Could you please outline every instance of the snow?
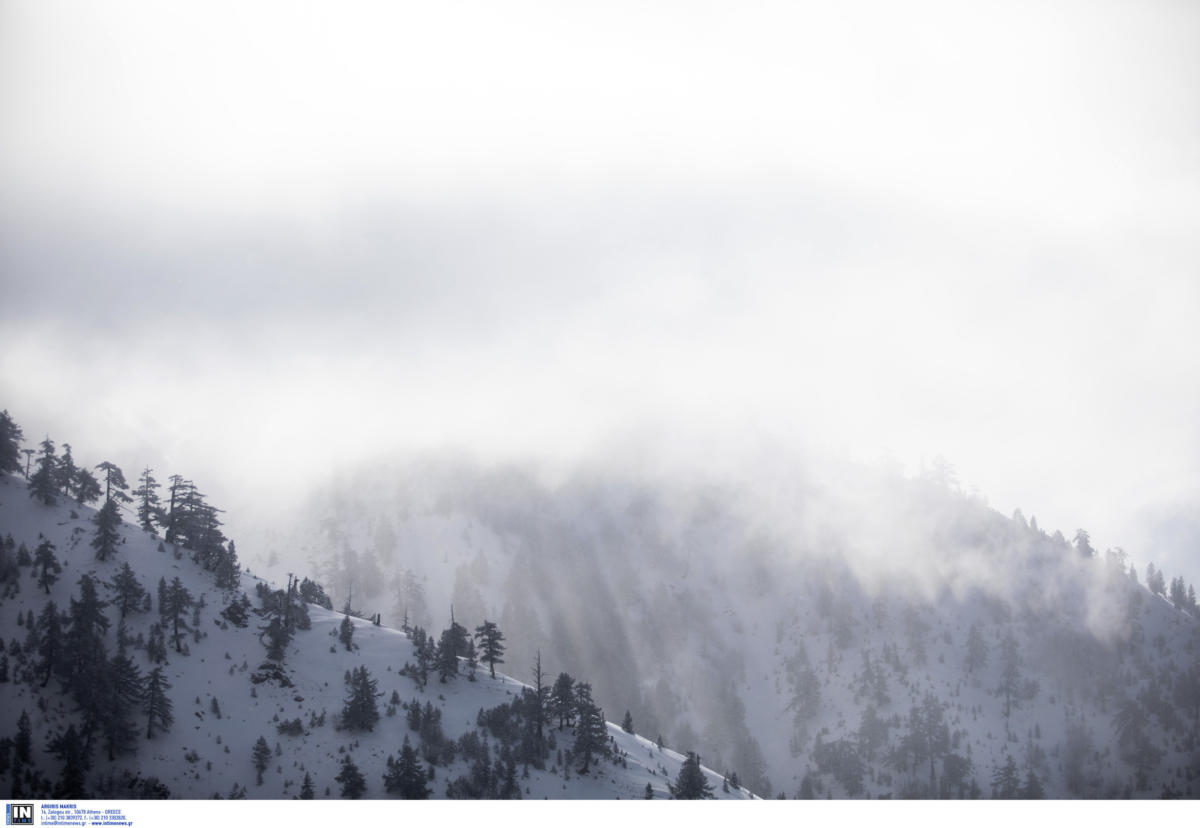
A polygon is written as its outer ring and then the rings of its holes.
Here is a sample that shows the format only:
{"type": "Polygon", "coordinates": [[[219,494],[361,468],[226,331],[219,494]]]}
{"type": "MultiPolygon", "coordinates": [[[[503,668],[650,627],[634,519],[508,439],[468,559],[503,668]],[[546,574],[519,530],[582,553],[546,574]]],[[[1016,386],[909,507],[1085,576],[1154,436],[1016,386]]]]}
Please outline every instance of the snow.
{"type": "MultiPolygon", "coordinates": [[[[318,798],[338,796],[337,776],[343,755],[348,751],[368,782],[367,797],[386,797],[382,777],[388,755],[398,755],[406,733],[417,747],[401,708],[392,716],[383,715],[372,733],[336,731],[333,719],[344,703],[344,673],[364,664],[379,684],[381,715],[395,690],[403,703],[416,699],[442,709],[442,728],[451,739],[475,728],[477,711],[505,702],[521,691],[523,684],[500,672],[493,680],[482,667],[472,683],[465,676],[443,685],[433,676],[424,691],[397,671],[414,656],[410,639],[402,632],[354,618],[356,651],[349,652],[337,642],[337,629],[344,616],[310,605],[312,629],[295,634],[284,663],[294,687],[285,688],[268,681],[253,686],[248,677],[266,660],[254,616],[244,630],[217,622],[231,595],[215,588],[211,575],[192,562],[186,552],[177,560],[168,544],[160,553],[158,539],[129,524],[123,525],[120,552],[107,562],[96,561],[90,543],[94,510],[71,503],[48,507],[32,502],[20,477],[0,477],[0,532],[33,549],[43,535],[54,543],[64,571],[47,596],[23,567],[20,592],[1,606],[4,639],[24,641],[25,629],[17,626],[17,615],[38,614],[49,598],[65,609],[84,572],[106,583],[127,560],[152,595],[160,578],[180,578],[196,599],[204,599],[199,638],[186,637],[189,655],[177,655],[168,643],[166,674],[171,683],[175,722],[169,731],[141,741],[138,754],[108,763],[99,755],[89,781],[106,772],[127,769],[159,777],[178,798],[207,798],[243,785],[249,798],[292,798],[298,794],[305,772],[311,773],[318,798]],[[276,750],[262,784],[257,786],[250,751],[260,735],[276,750]],[[306,724],[304,735],[291,737],[277,733],[276,722],[298,718],[306,724]],[[325,726],[308,728],[310,714],[326,713],[325,726]],[[215,698],[222,715],[210,708],[215,698]]],[[[524,799],[642,798],[647,783],[659,798],[667,796],[667,781],[676,778],[683,757],[609,723],[608,730],[629,768],[601,760],[587,776],[533,770],[520,780],[524,799]]],[[[49,778],[58,778],[56,761],[45,752],[46,741],[72,719],[72,701],[56,691],[54,680],[42,695],[46,709],[39,707],[39,688],[26,683],[0,683],[0,732],[13,733],[22,710],[28,713],[33,723],[35,762],[49,778]]],[[[460,760],[454,767],[437,767],[432,796],[443,797],[448,781],[466,772],[467,764],[460,760]]],[[[158,615],[132,614],[127,620],[130,634],[146,633],[158,615]]],[[[748,798],[747,791],[721,792],[721,776],[706,769],[717,797],[748,798]]],[[[253,576],[243,575],[241,586],[256,607],[253,576]]],[[[144,673],[153,668],[142,650],[130,651],[144,673]]],[[[110,651],[115,650],[115,614],[109,609],[114,628],[108,634],[110,651]]],[[[557,734],[560,748],[570,743],[569,731],[557,734]]]]}

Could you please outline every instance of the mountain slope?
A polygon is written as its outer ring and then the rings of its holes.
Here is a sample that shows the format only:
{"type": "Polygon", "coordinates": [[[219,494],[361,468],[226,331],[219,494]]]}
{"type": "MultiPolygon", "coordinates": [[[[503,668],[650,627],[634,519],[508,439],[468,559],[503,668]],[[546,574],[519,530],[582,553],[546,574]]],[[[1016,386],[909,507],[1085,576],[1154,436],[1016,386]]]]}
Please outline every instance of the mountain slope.
{"type": "MultiPolygon", "coordinates": [[[[99,582],[110,583],[125,561],[152,595],[159,580],[177,578],[204,607],[177,654],[169,642],[164,673],[171,685],[175,721],[171,729],[146,739],[146,718],[139,713],[138,753],[108,761],[98,744],[86,782],[89,794],[122,797],[141,793],[121,784],[122,771],[158,778],[176,797],[203,798],[241,793],[258,799],[298,796],[306,772],[311,775],[317,797],[339,795],[338,776],[344,756],[351,756],[365,778],[367,797],[386,797],[382,778],[390,756],[399,756],[406,735],[416,748],[422,743],[407,721],[406,706],[415,701],[438,710],[447,742],[479,730],[478,714],[520,697],[524,685],[502,674],[493,679],[480,667],[473,682],[463,676],[442,685],[434,676],[423,690],[399,670],[414,660],[413,643],[405,633],[352,618],[354,651],[346,649],[337,638],[343,616],[310,604],[311,629],[297,632],[287,648],[281,674],[271,668],[258,633],[267,620],[252,613],[247,627],[237,627],[220,615],[237,593],[218,589],[211,576],[187,556],[128,523],[120,527],[122,543],[112,560],[97,562],[91,547],[94,510],[71,503],[50,507],[32,501],[21,478],[0,477],[0,538],[8,535],[31,551],[45,538],[53,543],[64,570],[47,592],[39,587],[31,566],[19,566],[16,582],[3,584],[0,629],[7,644],[9,682],[0,683],[0,734],[15,735],[22,711],[29,715],[33,732],[31,765],[41,776],[10,779],[14,772],[6,761],[3,784],[24,795],[49,796],[48,785],[59,778],[60,762],[46,749],[50,740],[81,720],[74,703],[53,678],[42,688],[35,655],[25,651],[29,615],[39,616],[49,600],[66,610],[85,572],[99,582]],[[381,719],[372,732],[339,731],[334,724],[347,693],[344,677],[364,665],[378,684],[381,719]],[[271,749],[261,784],[257,784],[251,752],[261,735],[271,749]],[[297,719],[301,724],[295,736],[280,732],[278,725],[297,719]],[[394,691],[402,705],[391,706],[394,691]]],[[[561,752],[572,745],[571,729],[550,731],[556,744],[544,770],[516,768],[522,798],[641,798],[649,785],[657,797],[668,797],[667,782],[677,777],[683,757],[608,723],[607,730],[618,760],[596,762],[585,776],[563,766],[561,752]]],[[[429,785],[434,797],[446,796],[449,781],[470,774],[475,764],[460,751],[453,761],[439,764],[429,785]]],[[[145,641],[159,613],[131,613],[126,621],[130,639],[145,641]]],[[[704,770],[718,797],[746,798],[746,790],[722,791],[722,777],[704,770]]],[[[131,645],[131,655],[144,675],[154,666],[143,646],[131,645]]],[[[494,736],[489,754],[485,728],[481,731],[488,765],[500,762],[501,746],[494,736]]],[[[108,606],[107,649],[116,650],[116,610],[108,606]]],[[[253,598],[260,581],[243,574],[241,588],[253,598]]]]}
{"type": "Polygon", "coordinates": [[[1176,607],[1140,584],[1118,550],[1095,556],[1019,516],[1006,518],[937,477],[907,480],[854,468],[820,468],[763,463],[750,480],[614,472],[604,464],[550,484],[529,467],[486,468],[438,460],[372,469],[341,481],[308,504],[287,547],[308,557],[339,600],[347,594],[390,618],[421,617],[450,602],[468,625],[492,617],[513,634],[513,660],[529,660],[537,649],[559,653],[567,670],[589,664],[601,704],[633,711],[635,720],[679,746],[697,750],[715,767],[736,771],[755,791],[820,796],[985,796],[1009,794],[1014,771],[1022,790],[1054,797],[1195,796],[1200,792],[1200,630],[1191,608],[1176,607]]]}

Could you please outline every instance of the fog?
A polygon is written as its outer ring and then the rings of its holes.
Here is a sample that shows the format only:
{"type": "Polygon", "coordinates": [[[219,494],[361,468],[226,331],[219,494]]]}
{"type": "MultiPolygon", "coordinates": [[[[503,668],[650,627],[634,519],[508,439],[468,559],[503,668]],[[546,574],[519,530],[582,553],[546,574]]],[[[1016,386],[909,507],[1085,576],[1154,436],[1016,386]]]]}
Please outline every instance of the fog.
{"type": "Polygon", "coordinates": [[[1185,3],[954,6],[853,3],[833,12],[780,4],[606,4],[603,11],[572,5],[211,3],[187,11],[131,2],[96,8],[9,2],[0,11],[0,280],[0,399],[34,442],[45,433],[73,444],[80,459],[188,475],[225,510],[231,536],[266,522],[342,471],[376,458],[454,449],[491,462],[531,459],[561,475],[599,455],[648,463],[632,446],[651,441],[665,464],[699,463],[751,477],[762,452],[849,459],[918,475],[940,455],[954,464],[960,483],[1006,514],[1019,507],[1048,530],[1087,527],[1097,547],[1124,546],[1133,558],[1200,581],[1200,383],[1200,248],[1200,60],[1193,43],[1200,12],[1185,3]]]}

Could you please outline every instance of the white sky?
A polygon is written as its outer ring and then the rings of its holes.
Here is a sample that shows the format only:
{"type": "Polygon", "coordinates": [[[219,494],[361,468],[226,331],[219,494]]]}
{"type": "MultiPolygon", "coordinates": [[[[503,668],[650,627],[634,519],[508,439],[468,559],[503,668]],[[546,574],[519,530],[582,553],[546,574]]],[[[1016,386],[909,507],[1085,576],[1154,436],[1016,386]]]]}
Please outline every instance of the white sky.
{"type": "Polygon", "coordinates": [[[700,452],[759,437],[867,458],[892,457],[912,469],[942,453],[1002,511],[1018,506],[1050,528],[1088,527],[1099,546],[1118,545],[1200,580],[1200,49],[1200,7],[1188,2],[1062,3],[354,3],[68,3],[0,1],[0,400],[35,439],[45,429],[87,456],[105,452],[192,476],[233,513],[265,489],[290,491],[371,450],[456,445],[493,455],[576,459],[628,429],[656,428],[700,452]]]}

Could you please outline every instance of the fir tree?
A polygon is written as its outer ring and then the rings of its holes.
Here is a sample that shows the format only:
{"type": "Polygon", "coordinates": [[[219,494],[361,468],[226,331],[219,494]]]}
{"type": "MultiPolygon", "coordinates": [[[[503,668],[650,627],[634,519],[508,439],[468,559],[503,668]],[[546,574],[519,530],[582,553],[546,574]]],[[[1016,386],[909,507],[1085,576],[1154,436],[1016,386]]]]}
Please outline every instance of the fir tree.
{"type": "Polygon", "coordinates": [[[97,701],[97,697],[91,691],[92,684],[102,670],[107,657],[104,650],[104,637],[110,623],[103,611],[107,604],[99,599],[95,583],[90,575],[84,574],[79,581],[79,599],[72,598],[70,603],[63,659],[60,666],[66,688],[72,692],[78,701],[97,701]]]}
{"type": "Polygon", "coordinates": [[[1161,595],[1165,595],[1166,589],[1165,574],[1160,570],[1155,569],[1153,563],[1148,563],[1146,571],[1146,584],[1148,589],[1154,594],[1161,595]]]}
{"type": "Polygon", "coordinates": [[[37,651],[41,660],[38,667],[43,677],[41,687],[46,686],[52,674],[61,672],[61,664],[64,645],[64,636],[61,617],[54,602],[50,601],[44,606],[37,623],[39,644],[37,651]]]}
{"type": "Polygon", "coordinates": [[[1074,540],[1076,549],[1082,557],[1089,559],[1095,557],[1096,553],[1095,549],[1091,546],[1089,533],[1082,528],[1077,530],[1074,540]]]}
{"type": "Polygon", "coordinates": [[[545,686],[540,654],[538,649],[535,661],[533,673],[535,680],[534,692],[535,696],[534,714],[537,742],[539,746],[543,738],[543,729],[549,697],[549,688],[545,686]]]}
{"type": "Polygon", "coordinates": [[[32,732],[31,723],[27,713],[24,708],[18,720],[17,734],[14,740],[14,752],[16,760],[24,765],[31,762],[32,732]]]}
{"type": "Polygon", "coordinates": [[[97,527],[96,534],[92,542],[98,560],[105,561],[116,552],[116,548],[120,541],[120,535],[118,529],[121,523],[121,519],[116,501],[108,499],[95,516],[93,520],[97,527]]]}
{"type": "Polygon", "coordinates": [[[387,771],[384,776],[385,787],[388,793],[398,793],[402,799],[411,800],[428,799],[431,792],[426,783],[428,777],[421,765],[416,750],[411,747],[407,736],[405,736],[399,759],[394,761],[389,755],[387,762],[387,771]]]}
{"type": "Polygon", "coordinates": [[[978,625],[973,623],[970,628],[967,639],[967,653],[965,664],[968,673],[973,673],[987,665],[988,647],[978,625]]]}
{"type": "Polygon", "coordinates": [[[2,410],[0,414],[0,473],[8,473],[19,474],[21,470],[20,453],[20,444],[24,438],[22,430],[12,419],[7,410],[2,410]]]}
{"type": "Polygon", "coordinates": [[[341,798],[359,799],[366,790],[366,781],[359,770],[348,754],[347,755],[343,758],[341,770],[334,779],[341,784],[341,798]]]}
{"type": "Polygon", "coordinates": [[[125,619],[128,613],[140,611],[149,595],[147,591],[138,580],[129,563],[125,561],[109,586],[113,590],[114,596],[113,605],[119,610],[121,620],[125,619]]]}
{"type": "Polygon", "coordinates": [[[35,550],[33,565],[35,569],[41,569],[38,578],[38,586],[43,587],[48,596],[50,592],[50,588],[57,580],[57,576],[62,573],[62,568],[55,555],[55,545],[47,539],[44,539],[35,550]]]}
{"type": "Polygon", "coordinates": [[[103,713],[101,725],[109,761],[115,760],[117,753],[135,752],[138,729],[134,719],[134,712],[141,709],[143,698],[143,680],[139,669],[126,652],[124,647],[120,646],[117,653],[110,662],[105,681],[96,689],[104,695],[103,713]]]}
{"type": "Polygon", "coordinates": [[[152,663],[159,664],[164,663],[167,657],[167,653],[164,632],[161,624],[155,623],[151,627],[146,644],[146,653],[147,657],[152,663]]]}
{"type": "Polygon", "coordinates": [[[1033,800],[1039,800],[1045,798],[1044,790],[1040,780],[1032,768],[1028,768],[1025,781],[1019,793],[1020,799],[1033,800]]]}
{"type": "Polygon", "coordinates": [[[57,470],[56,451],[54,443],[47,437],[41,444],[41,454],[38,459],[38,468],[29,479],[29,488],[31,496],[41,501],[44,505],[51,506],[57,503],[57,470]]]}
{"type": "Polygon", "coordinates": [[[80,467],[76,472],[75,477],[76,499],[83,506],[94,502],[100,497],[102,490],[99,482],[88,469],[80,467]]]}
{"type": "Polygon", "coordinates": [[[481,660],[489,665],[491,678],[495,678],[495,665],[504,661],[501,657],[505,650],[503,643],[504,637],[495,623],[485,619],[482,625],[476,628],[475,637],[480,643],[481,660]]]}
{"type": "Polygon", "coordinates": [[[257,785],[261,786],[263,783],[263,774],[268,766],[271,759],[272,753],[271,749],[264,737],[260,735],[253,748],[252,753],[252,759],[257,775],[257,785]]]}
{"type": "Polygon", "coordinates": [[[450,627],[443,631],[439,640],[436,655],[436,661],[441,681],[445,683],[448,679],[458,674],[458,657],[466,655],[469,636],[467,629],[455,621],[452,612],[450,627]]]}
{"type": "Polygon", "coordinates": [[[266,626],[261,628],[260,639],[266,646],[268,659],[278,662],[283,662],[286,655],[286,649],[291,640],[292,636],[283,620],[280,616],[276,615],[271,618],[266,626]]]}
{"type": "Polygon", "coordinates": [[[473,639],[468,639],[465,656],[469,681],[474,682],[476,679],[475,674],[478,663],[476,648],[473,639]]]}
{"type": "Polygon", "coordinates": [[[177,653],[182,653],[181,641],[183,633],[189,629],[185,617],[186,611],[194,605],[194,599],[177,575],[160,597],[160,614],[164,622],[171,625],[173,642],[177,653]]]}
{"type": "Polygon", "coordinates": [[[299,797],[302,800],[312,800],[314,797],[314,788],[312,779],[310,773],[306,771],[299,797]]]}
{"type": "Polygon", "coordinates": [[[216,584],[220,589],[237,589],[240,584],[240,565],[234,541],[230,540],[225,549],[220,550],[214,571],[216,584]]]}
{"type": "Polygon", "coordinates": [[[1020,687],[1020,658],[1017,641],[1010,632],[1001,643],[1001,683],[997,691],[1004,696],[1004,712],[1006,720],[1011,716],[1011,711],[1019,697],[1020,687]]]}
{"type": "Polygon", "coordinates": [[[244,593],[233,600],[226,608],[222,610],[221,615],[236,627],[243,628],[247,626],[248,622],[248,613],[250,609],[250,604],[249,600],[244,593]]]}
{"type": "Polygon", "coordinates": [[[996,768],[992,781],[993,799],[1016,799],[1020,797],[1021,789],[1021,781],[1017,766],[1012,756],[1008,755],[1004,766],[996,768]]]}
{"type": "Polygon", "coordinates": [[[149,675],[147,680],[143,703],[143,711],[147,717],[147,739],[153,738],[155,725],[161,730],[169,730],[173,722],[172,703],[166,692],[171,686],[163,674],[161,667],[156,667],[149,675]]]}
{"type": "Polygon", "coordinates": [[[693,752],[689,751],[685,760],[674,783],[667,783],[672,797],[677,800],[694,799],[713,799],[713,791],[711,786],[702,770],[699,757],[693,752]]]}
{"type": "Polygon", "coordinates": [[[568,673],[562,672],[557,678],[551,692],[550,703],[552,714],[558,718],[560,731],[565,725],[572,724],[572,716],[574,712],[574,680],[568,673]]]}
{"type": "Polygon", "coordinates": [[[339,626],[339,640],[344,646],[347,651],[352,651],[356,648],[353,642],[354,626],[348,614],[346,614],[339,626]]]}
{"type": "Polygon", "coordinates": [[[77,468],[74,463],[70,443],[63,443],[63,453],[58,460],[55,474],[56,484],[61,489],[64,496],[70,496],[72,487],[75,483],[77,472],[77,468]]]}
{"type": "Polygon", "coordinates": [[[91,767],[90,751],[87,741],[71,724],[66,730],[50,741],[47,749],[63,763],[63,767],[60,781],[54,790],[54,797],[64,799],[78,799],[87,797],[84,785],[87,772],[91,767]]]}
{"type": "Polygon", "coordinates": [[[575,687],[574,707],[576,716],[574,754],[579,760],[578,773],[583,774],[587,773],[593,760],[597,757],[610,755],[610,750],[606,725],[602,711],[593,703],[590,684],[580,681],[575,687]]]}
{"type": "Polygon", "coordinates": [[[633,719],[631,713],[627,709],[622,721],[622,729],[627,733],[631,734],[635,733],[633,719]]]}
{"type": "Polygon", "coordinates": [[[170,484],[169,491],[170,496],[166,516],[165,532],[164,536],[167,543],[176,543],[176,529],[179,516],[176,508],[177,502],[182,503],[183,494],[189,485],[195,487],[179,475],[172,475],[169,479],[170,484]]]}
{"type": "Polygon", "coordinates": [[[371,731],[380,718],[376,701],[377,697],[381,695],[377,689],[377,681],[371,678],[366,666],[361,666],[354,670],[348,683],[348,692],[342,712],[341,725],[343,729],[355,731],[371,731]]]}
{"type": "Polygon", "coordinates": [[[155,534],[155,525],[162,525],[165,520],[165,515],[156,490],[161,487],[154,477],[152,471],[149,467],[145,467],[139,478],[139,487],[133,490],[133,495],[137,502],[137,513],[139,525],[147,532],[151,534],[155,534]]]}

